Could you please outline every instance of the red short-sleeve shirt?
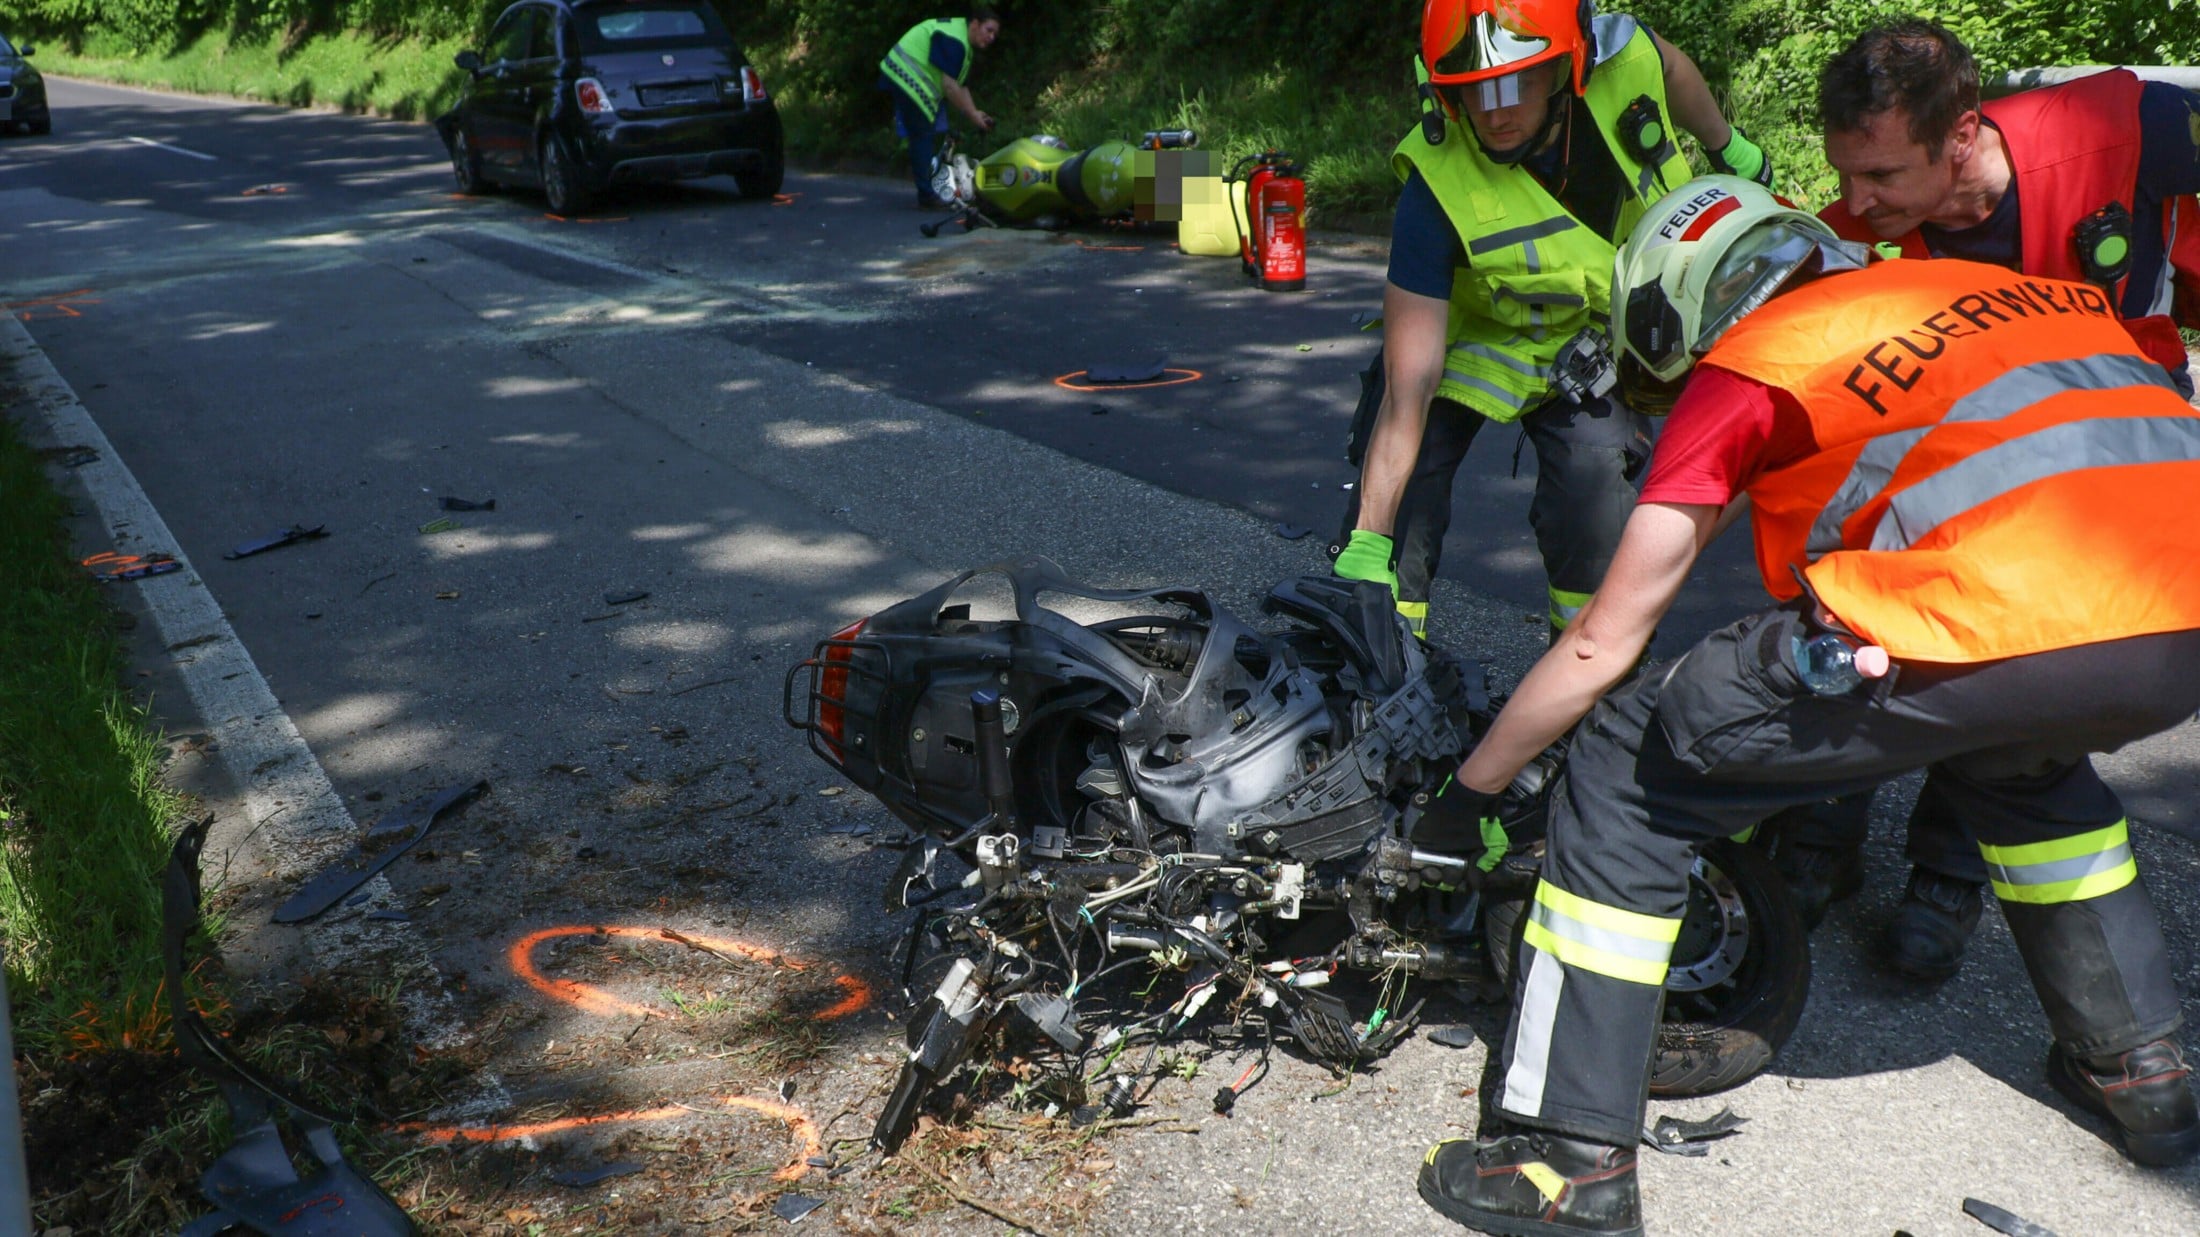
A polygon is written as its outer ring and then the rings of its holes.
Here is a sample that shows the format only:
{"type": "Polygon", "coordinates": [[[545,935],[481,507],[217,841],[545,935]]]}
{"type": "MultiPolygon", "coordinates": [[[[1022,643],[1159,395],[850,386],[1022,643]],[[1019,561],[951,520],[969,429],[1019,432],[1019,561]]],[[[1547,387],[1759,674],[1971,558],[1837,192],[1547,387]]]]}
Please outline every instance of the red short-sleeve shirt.
{"type": "Polygon", "coordinates": [[[1791,395],[1712,365],[1697,366],[1660,432],[1639,500],[1647,502],[1723,506],[1744,491],[1763,471],[1809,454],[1816,447],[1806,415],[1791,395]]]}

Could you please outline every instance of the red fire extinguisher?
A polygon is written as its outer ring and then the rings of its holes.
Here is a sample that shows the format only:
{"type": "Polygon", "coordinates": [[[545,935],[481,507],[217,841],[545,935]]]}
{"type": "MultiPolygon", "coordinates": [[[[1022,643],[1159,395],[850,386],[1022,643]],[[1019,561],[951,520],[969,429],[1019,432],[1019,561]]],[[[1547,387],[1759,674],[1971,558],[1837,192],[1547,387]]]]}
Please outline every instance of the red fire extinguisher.
{"type": "Polygon", "coordinates": [[[1246,271],[1267,291],[1297,291],[1305,287],[1304,183],[1289,155],[1272,149],[1241,161],[1231,177],[1244,180],[1244,211],[1240,217],[1241,261],[1246,271]]]}

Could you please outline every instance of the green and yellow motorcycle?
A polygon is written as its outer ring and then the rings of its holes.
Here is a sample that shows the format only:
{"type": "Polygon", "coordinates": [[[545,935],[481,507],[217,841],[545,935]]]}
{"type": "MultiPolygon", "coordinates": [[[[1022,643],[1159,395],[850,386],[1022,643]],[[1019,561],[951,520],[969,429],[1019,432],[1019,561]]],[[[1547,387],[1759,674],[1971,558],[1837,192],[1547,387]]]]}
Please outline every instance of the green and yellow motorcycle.
{"type": "Polygon", "coordinates": [[[954,149],[952,138],[942,146],[933,179],[934,194],[955,206],[955,214],[922,225],[922,234],[933,238],[952,223],[966,231],[983,226],[1010,226],[1058,229],[1078,223],[1142,217],[1139,210],[1155,203],[1157,184],[1161,200],[1167,200],[1166,182],[1184,171],[1156,158],[1157,152],[1186,149],[1197,145],[1193,130],[1148,131],[1137,143],[1116,138],[1077,152],[1059,138],[1046,134],[1017,139],[974,163],[954,149]]]}

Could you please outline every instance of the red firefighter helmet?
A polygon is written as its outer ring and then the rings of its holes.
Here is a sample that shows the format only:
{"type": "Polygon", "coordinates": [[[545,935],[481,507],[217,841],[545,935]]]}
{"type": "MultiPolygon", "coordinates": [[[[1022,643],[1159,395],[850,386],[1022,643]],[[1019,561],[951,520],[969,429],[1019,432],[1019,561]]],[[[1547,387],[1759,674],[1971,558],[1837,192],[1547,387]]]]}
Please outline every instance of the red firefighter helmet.
{"type": "Polygon", "coordinates": [[[1426,0],[1421,29],[1421,53],[1431,83],[1442,97],[1466,86],[1479,86],[1482,107],[1492,108],[1519,103],[1517,75],[1526,68],[1570,56],[1573,93],[1581,94],[1594,59],[1591,0],[1426,0]]]}

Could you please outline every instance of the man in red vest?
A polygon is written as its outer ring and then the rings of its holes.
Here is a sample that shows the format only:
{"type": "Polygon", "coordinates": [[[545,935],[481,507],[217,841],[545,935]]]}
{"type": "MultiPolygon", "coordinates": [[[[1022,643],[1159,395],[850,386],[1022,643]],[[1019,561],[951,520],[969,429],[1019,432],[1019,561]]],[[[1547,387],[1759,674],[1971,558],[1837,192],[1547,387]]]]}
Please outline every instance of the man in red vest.
{"type": "MultiPolygon", "coordinates": [[[[2200,97],[2167,83],[2145,83],[2121,69],[1980,104],[1978,68],[1968,49],[1947,30],[1924,20],[1907,20],[1866,31],[1829,62],[1821,73],[1820,104],[1828,161],[1840,175],[1841,199],[1820,215],[1844,239],[1880,244],[1907,257],[1956,257],[2102,288],[2144,352],[2163,366],[2189,398],[2194,389],[2178,324],[2200,328],[2200,108],[2200,97]]],[[[1903,900],[1887,925],[1882,945],[1887,962],[1912,977],[1938,981],[1956,973],[1980,913],[1984,873],[1965,827],[1945,803],[1926,798],[1912,809],[1907,848],[1913,869],[1903,900]]],[[[1860,797],[1847,812],[1819,810],[1782,819],[1779,865],[1808,905],[1848,896],[1860,886],[1869,801],[1860,797]]]]}
{"type": "Polygon", "coordinates": [[[1969,823],[2052,1033],[2045,1069],[2056,1090],[2105,1123],[2135,1162],[2171,1166],[2200,1153],[2200,1113],[2176,1036],[2183,1017],[2162,934],[2133,857],[2128,819],[2089,756],[2174,727],[2200,707],[2200,570],[2191,569],[2191,529],[2200,525],[2200,416],[2123,328],[2102,289],[1971,262],[1883,260],[1740,177],[1699,177],[1659,202],[1632,232],[1613,279],[1614,332],[1631,406],[1672,409],[1604,584],[1511,697],[1446,789],[1409,826],[1416,843],[1473,854],[1482,818],[1525,764],[1571,731],[1567,776],[1551,801],[1545,858],[1522,940],[1491,1138],[1437,1143],[1420,1168],[1421,1196],[1450,1219],[1496,1234],[1642,1233],[1635,1160],[1648,1066],[1696,849],[1791,806],[1850,795],[1922,767],[1925,795],[1969,823]],[[1706,637],[1677,661],[1636,672],[1637,660],[1710,539],[1746,507],[1763,582],[1779,604],[1706,637]]]}

